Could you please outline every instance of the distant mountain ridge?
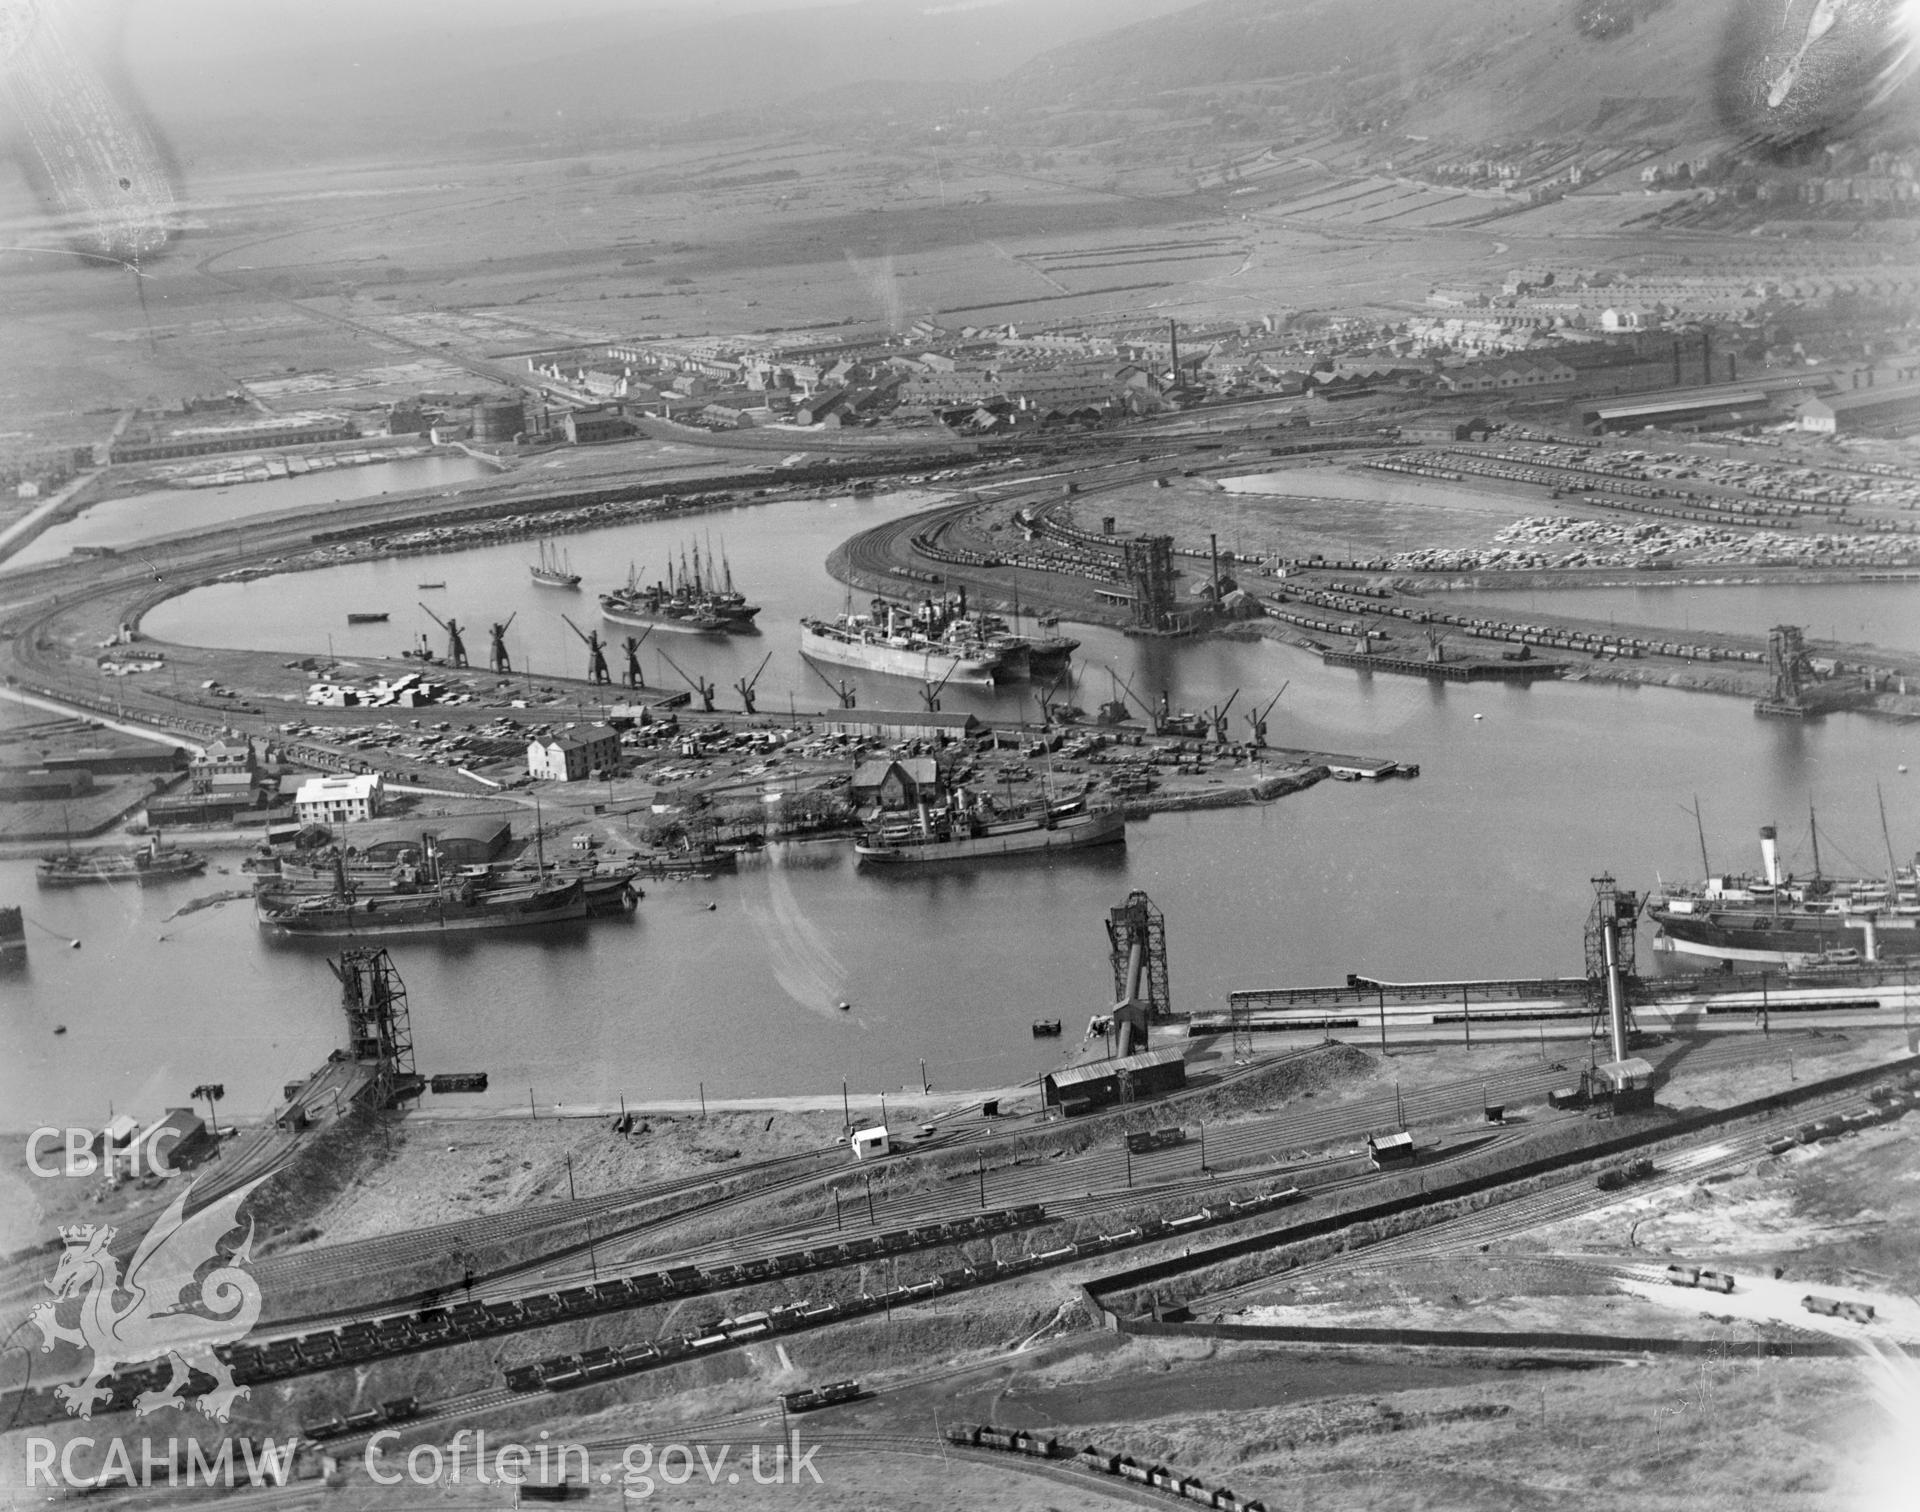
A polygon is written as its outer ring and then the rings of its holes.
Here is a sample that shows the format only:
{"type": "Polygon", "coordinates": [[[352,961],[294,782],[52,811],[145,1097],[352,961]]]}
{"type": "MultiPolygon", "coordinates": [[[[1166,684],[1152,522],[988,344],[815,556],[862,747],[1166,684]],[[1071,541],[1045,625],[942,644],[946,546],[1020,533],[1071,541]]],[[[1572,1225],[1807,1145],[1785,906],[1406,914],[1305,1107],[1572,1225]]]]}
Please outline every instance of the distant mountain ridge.
{"type": "Polygon", "coordinates": [[[283,148],[320,159],[415,142],[430,152],[476,137],[529,137],[576,124],[582,138],[610,124],[765,107],[773,127],[781,101],[845,89],[851,111],[863,80],[976,84],[1000,78],[1042,52],[1123,24],[1179,10],[1193,0],[855,0],[724,15],[719,20],[643,9],[557,20],[425,25],[401,5],[390,25],[318,29],[281,44],[263,27],[218,45],[194,46],[204,32],[173,28],[163,5],[135,13],[122,52],[125,68],[157,124],[187,159],[269,160],[283,148]]]}
{"type": "Polygon", "coordinates": [[[1593,0],[1206,0],[1179,15],[1154,18],[1052,50],[1013,71],[1002,85],[1011,102],[1143,99],[1162,92],[1270,83],[1289,85],[1291,99],[1307,110],[1378,117],[1409,133],[1488,141],[1653,130],[1666,135],[1714,130],[1709,75],[1736,0],[1689,0],[1686,4],[1618,6],[1608,13],[1626,12],[1612,29],[1594,25],[1593,0]]]}

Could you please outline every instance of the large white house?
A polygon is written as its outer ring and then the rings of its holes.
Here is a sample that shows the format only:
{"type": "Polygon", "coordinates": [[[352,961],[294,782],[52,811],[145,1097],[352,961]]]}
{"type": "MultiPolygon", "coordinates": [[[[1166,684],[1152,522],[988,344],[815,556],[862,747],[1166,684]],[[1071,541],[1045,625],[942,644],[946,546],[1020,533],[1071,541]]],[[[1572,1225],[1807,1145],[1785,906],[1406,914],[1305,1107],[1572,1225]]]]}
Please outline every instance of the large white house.
{"type": "Polygon", "coordinates": [[[594,771],[612,768],[618,763],[620,750],[618,734],[606,726],[590,725],[567,731],[548,739],[531,741],[528,748],[528,770],[530,776],[558,781],[580,781],[594,771]]]}
{"type": "Polygon", "coordinates": [[[298,820],[304,824],[326,824],[365,821],[379,816],[383,807],[383,784],[379,774],[364,774],[351,776],[327,775],[313,777],[301,785],[295,796],[295,809],[298,820]]]}

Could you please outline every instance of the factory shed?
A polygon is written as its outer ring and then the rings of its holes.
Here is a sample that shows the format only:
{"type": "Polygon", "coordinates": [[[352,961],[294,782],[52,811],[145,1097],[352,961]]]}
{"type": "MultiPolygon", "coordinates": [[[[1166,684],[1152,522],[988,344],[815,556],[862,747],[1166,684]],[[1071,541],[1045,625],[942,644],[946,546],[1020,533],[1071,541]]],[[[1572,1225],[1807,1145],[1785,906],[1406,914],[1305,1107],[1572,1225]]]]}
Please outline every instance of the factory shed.
{"type": "Polygon", "coordinates": [[[973,738],[988,728],[972,713],[838,711],[822,719],[826,733],[850,735],[861,738],[876,738],[891,742],[918,739],[941,741],[973,738]]]}
{"type": "Polygon", "coordinates": [[[1734,425],[1776,419],[1777,410],[1763,390],[1724,386],[1671,393],[1660,399],[1608,403],[1580,409],[1580,422],[1590,431],[1606,432],[1651,427],[1734,425]]]}
{"type": "Polygon", "coordinates": [[[1875,388],[1871,387],[1805,400],[1799,408],[1799,428],[1819,433],[1834,434],[1879,429],[1903,429],[1920,423],[1920,383],[1875,388]]]}
{"type": "Polygon", "coordinates": [[[1653,1107],[1653,1091],[1654,1067],[1645,1059],[1634,1057],[1625,1060],[1603,1063],[1595,1068],[1594,1079],[1598,1087],[1609,1094],[1615,1112],[1642,1110],[1653,1107]]]}
{"type": "Polygon", "coordinates": [[[1043,1102],[1070,1115],[1113,1103],[1132,1101],[1177,1090],[1186,1086],[1186,1065],[1183,1051],[1175,1046],[1130,1056],[1099,1061],[1050,1073],[1043,1078],[1043,1102]]]}
{"type": "Polygon", "coordinates": [[[513,840],[510,819],[496,814],[482,814],[463,817],[440,819],[423,828],[412,825],[395,825],[379,839],[361,844],[361,855],[375,862],[396,862],[420,858],[423,837],[431,841],[446,866],[484,865],[498,858],[513,840]]]}

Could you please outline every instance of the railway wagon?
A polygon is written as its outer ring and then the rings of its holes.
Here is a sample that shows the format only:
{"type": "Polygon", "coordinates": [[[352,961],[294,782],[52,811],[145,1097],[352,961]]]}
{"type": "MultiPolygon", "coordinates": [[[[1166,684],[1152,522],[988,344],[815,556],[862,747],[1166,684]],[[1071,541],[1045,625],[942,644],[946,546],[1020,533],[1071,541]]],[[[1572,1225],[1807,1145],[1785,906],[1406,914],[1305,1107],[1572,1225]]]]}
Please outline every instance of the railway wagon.
{"type": "Polygon", "coordinates": [[[807,1388],[787,1393],[782,1398],[788,1412],[807,1412],[855,1399],[863,1394],[858,1380],[844,1380],[817,1387],[807,1388]]]}
{"type": "Polygon", "coordinates": [[[1871,1323],[1876,1315],[1872,1305],[1809,1294],[1800,1299],[1804,1309],[1817,1315],[1828,1316],[1865,1325],[1871,1323]]]}
{"type": "Polygon", "coordinates": [[[1699,1284],[1701,1288],[1725,1294],[1733,1293],[1736,1286],[1735,1278],[1732,1274],[1703,1268],[1699,1274],[1699,1284]]]}

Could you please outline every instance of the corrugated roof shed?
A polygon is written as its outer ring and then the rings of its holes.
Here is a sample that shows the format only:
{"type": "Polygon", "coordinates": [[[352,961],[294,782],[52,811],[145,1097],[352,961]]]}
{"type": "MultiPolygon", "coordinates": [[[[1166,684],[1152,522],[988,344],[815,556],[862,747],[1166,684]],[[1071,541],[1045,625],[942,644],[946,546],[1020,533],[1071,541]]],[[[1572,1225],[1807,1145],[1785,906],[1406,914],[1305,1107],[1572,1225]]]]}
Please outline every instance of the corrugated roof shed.
{"type": "Polygon", "coordinates": [[[1184,1052],[1176,1046],[1130,1056],[1094,1062],[1050,1073],[1047,1078],[1057,1090],[1116,1077],[1123,1072],[1132,1074],[1140,1071],[1184,1061],[1184,1052]]]}

